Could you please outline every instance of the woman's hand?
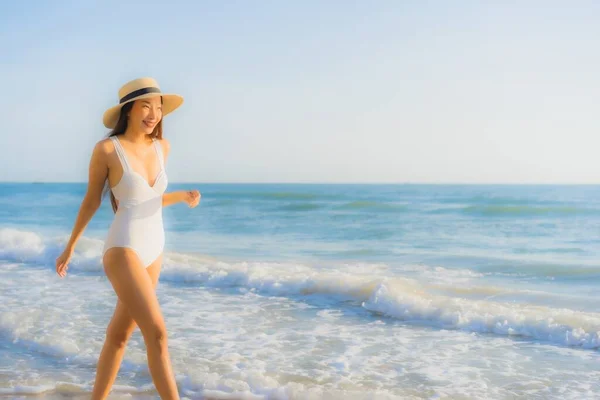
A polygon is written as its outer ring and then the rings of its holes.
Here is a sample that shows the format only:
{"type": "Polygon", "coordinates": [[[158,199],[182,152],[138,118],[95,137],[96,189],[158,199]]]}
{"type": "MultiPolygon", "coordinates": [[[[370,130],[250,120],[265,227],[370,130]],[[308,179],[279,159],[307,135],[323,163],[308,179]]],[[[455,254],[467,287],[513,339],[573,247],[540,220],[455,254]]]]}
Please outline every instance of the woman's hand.
{"type": "Polygon", "coordinates": [[[201,193],[197,190],[192,190],[188,191],[184,191],[184,200],[188,205],[188,207],[192,208],[196,207],[199,203],[201,198],[201,193]]]}
{"type": "Polygon", "coordinates": [[[163,194],[162,199],[162,206],[165,207],[183,202],[187,203],[190,208],[196,207],[200,201],[201,195],[198,190],[194,190],[184,191],[179,190],[163,194]]]}
{"type": "Polygon", "coordinates": [[[66,272],[68,269],[68,265],[73,254],[73,249],[69,248],[66,248],[63,252],[56,260],[56,271],[58,275],[62,278],[62,277],[66,276],[66,272]]]}

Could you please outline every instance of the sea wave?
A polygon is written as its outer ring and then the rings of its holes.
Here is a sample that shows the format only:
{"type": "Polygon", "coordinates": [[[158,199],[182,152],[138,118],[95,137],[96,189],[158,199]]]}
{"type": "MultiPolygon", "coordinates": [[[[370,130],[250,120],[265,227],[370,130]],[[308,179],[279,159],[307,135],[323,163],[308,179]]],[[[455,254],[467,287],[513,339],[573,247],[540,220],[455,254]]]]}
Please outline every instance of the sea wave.
{"type": "MultiPolygon", "coordinates": [[[[483,285],[477,280],[481,275],[473,271],[420,266],[421,272],[411,279],[402,276],[402,269],[392,271],[384,265],[366,264],[341,265],[334,269],[296,263],[225,261],[213,258],[181,253],[167,253],[165,257],[165,264],[160,280],[176,284],[181,283],[207,287],[226,288],[234,287],[268,295],[291,296],[334,296],[353,300],[356,305],[372,312],[405,321],[423,323],[440,328],[529,338],[563,345],[596,348],[600,347],[600,314],[564,308],[558,303],[555,308],[524,303],[492,301],[484,298],[463,297],[463,294],[488,296],[507,291],[500,287],[475,288],[483,285]],[[450,294],[439,294],[439,284],[453,282],[457,285],[463,285],[463,289],[450,294]]],[[[53,268],[52,262],[65,238],[45,239],[33,232],[3,229],[0,232],[0,259],[11,262],[47,263],[53,268]]],[[[79,243],[72,264],[72,270],[102,272],[100,258],[102,241],[83,237],[79,243]]],[[[408,267],[405,272],[420,272],[408,267]]]]}

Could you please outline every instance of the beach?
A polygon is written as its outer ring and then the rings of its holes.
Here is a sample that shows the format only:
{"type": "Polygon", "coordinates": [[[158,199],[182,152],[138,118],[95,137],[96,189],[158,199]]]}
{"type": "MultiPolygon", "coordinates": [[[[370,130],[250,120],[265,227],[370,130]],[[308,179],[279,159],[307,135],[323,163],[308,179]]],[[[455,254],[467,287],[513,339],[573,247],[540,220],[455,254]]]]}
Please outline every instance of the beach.
{"type": "MultiPolygon", "coordinates": [[[[600,397],[600,315],[598,311],[600,267],[600,187],[589,185],[235,184],[197,184],[170,184],[168,191],[196,187],[203,193],[200,205],[192,210],[181,204],[163,210],[167,243],[157,293],[167,326],[169,349],[181,397],[191,399],[588,399],[600,397]]],[[[96,361],[117,299],[101,265],[102,244],[113,214],[107,198],[79,241],[66,278],[58,278],[53,263],[67,241],[86,187],[84,183],[0,183],[0,398],[87,398],[93,385],[96,361]]],[[[130,340],[110,399],[158,399],[146,365],[145,345],[138,329],[130,340]]]]}

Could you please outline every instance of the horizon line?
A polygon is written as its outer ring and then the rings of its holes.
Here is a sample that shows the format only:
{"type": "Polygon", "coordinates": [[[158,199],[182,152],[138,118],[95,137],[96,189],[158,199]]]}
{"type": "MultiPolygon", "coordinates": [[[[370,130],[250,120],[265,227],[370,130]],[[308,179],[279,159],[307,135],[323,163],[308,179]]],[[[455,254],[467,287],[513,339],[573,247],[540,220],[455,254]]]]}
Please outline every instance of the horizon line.
{"type": "MultiPolygon", "coordinates": [[[[409,181],[391,182],[387,181],[375,182],[339,181],[327,182],[321,181],[309,182],[305,181],[289,182],[276,182],[278,181],[268,182],[234,181],[181,181],[175,182],[171,181],[169,184],[179,185],[180,184],[235,184],[258,185],[262,184],[267,185],[441,185],[496,185],[500,186],[517,185],[548,186],[552,185],[573,186],[587,186],[600,185],[600,182],[459,182],[445,182],[409,181]]],[[[0,181],[0,184],[85,184],[89,181],[0,181]]]]}

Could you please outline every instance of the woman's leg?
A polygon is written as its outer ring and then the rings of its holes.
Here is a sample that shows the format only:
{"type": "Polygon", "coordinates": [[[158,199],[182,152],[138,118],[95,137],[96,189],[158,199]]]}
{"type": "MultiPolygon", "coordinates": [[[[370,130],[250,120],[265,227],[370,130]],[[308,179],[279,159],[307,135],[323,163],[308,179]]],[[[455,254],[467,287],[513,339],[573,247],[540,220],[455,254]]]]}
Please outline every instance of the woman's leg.
{"type": "MultiPolygon", "coordinates": [[[[137,326],[124,304],[118,298],[113,316],[107,328],[105,341],[98,361],[94,386],[92,393],[92,400],[102,400],[107,397],[113,385],[120,367],[128,340],[137,326]]],[[[162,261],[162,257],[160,257],[146,269],[151,279],[154,290],[157,285],[160,273],[162,261]]]]}
{"type": "Polygon", "coordinates": [[[155,386],[162,400],[179,399],[176,383],[173,374],[168,351],[166,327],[154,289],[151,278],[133,250],[125,248],[111,248],[104,254],[104,270],[118,297],[140,329],[146,345],[150,372],[155,386]]]}

